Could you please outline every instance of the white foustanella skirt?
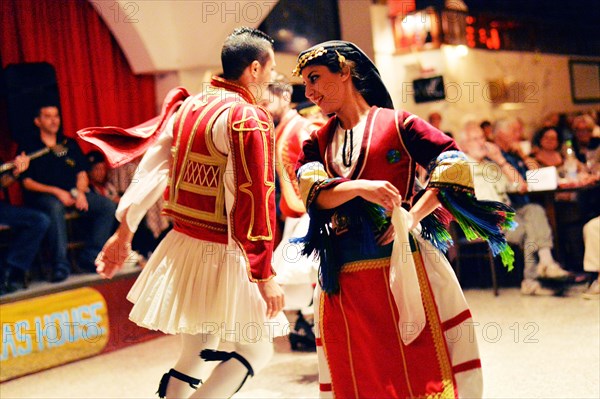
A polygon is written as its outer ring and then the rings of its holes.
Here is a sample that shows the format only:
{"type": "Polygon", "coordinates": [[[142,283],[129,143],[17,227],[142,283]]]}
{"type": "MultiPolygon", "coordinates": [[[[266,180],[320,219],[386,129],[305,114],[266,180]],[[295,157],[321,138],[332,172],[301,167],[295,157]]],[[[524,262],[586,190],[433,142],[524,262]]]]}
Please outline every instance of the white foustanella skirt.
{"type": "Polygon", "coordinates": [[[289,333],[290,327],[285,315],[281,312],[273,319],[266,319],[266,305],[260,293],[257,285],[249,280],[245,260],[235,244],[226,245],[196,239],[172,229],[157,247],[128,294],[127,299],[134,304],[129,316],[131,320],[140,326],[170,334],[184,333],[189,334],[219,334],[223,341],[250,343],[267,340],[289,333]]]}

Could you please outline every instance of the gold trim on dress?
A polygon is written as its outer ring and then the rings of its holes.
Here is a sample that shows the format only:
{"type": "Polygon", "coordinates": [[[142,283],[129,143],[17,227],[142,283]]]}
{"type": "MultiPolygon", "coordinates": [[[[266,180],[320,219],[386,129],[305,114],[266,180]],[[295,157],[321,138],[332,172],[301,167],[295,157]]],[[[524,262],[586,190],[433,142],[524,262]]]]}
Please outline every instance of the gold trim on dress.
{"type": "Polygon", "coordinates": [[[422,299],[427,321],[430,327],[442,379],[443,392],[432,395],[427,395],[427,398],[455,398],[453,379],[452,367],[446,347],[445,337],[438,318],[435,301],[429,283],[418,242],[410,237],[414,244],[415,250],[412,254],[422,295],[422,299]]]}
{"type": "Polygon", "coordinates": [[[302,166],[300,170],[299,180],[298,185],[299,183],[300,194],[303,202],[306,208],[307,202],[314,184],[325,180],[329,178],[329,176],[326,171],[322,163],[316,162],[311,162],[302,166]]]}
{"type": "Polygon", "coordinates": [[[371,259],[355,261],[346,263],[342,266],[341,273],[349,273],[376,269],[385,268],[390,266],[390,257],[375,259],[371,259]]]}
{"type": "Polygon", "coordinates": [[[439,185],[444,185],[461,186],[473,190],[474,188],[472,175],[470,166],[465,160],[443,160],[435,167],[431,174],[430,184],[439,185]]]}

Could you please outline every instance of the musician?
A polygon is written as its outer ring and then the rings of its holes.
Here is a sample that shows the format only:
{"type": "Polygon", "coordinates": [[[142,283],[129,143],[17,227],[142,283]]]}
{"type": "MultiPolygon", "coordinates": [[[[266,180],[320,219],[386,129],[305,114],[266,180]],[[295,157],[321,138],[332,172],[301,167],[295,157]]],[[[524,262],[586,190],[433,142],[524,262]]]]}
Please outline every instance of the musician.
{"type": "Polygon", "coordinates": [[[9,163],[6,172],[0,174],[1,183],[3,188],[0,192],[0,224],[10,228],[10,244],[6,253],[6,257],[1,260],[2,267],[0,275],[0,295],[12,292],[20,288],[24,288],[25,275],[31,267],[39,249],[40,244],[48,229],[50,221],[46,215],[39,211],[10,204],[8,196],[4,189],[14,182],[29,166],[29,157],[22,153],[9,163]]]}
{"type": "Polygon", "coordinates": [[[51,282],[59,282],[65,280],[70,274],[70,264],[67,257],[67,231],[65,219],[65,212],[76,209],[90,226],[85,229],[87,233],[85,248],[79,252],[78,267],[84,271],[95,272],[94,260],[112,231],[116,206],[111,200],[89,190],[89,179],[87,173],[88,163],[75,141],[65,138],[60,130],[60,116],[58,106],[46,105],[40,107],[34,121],[35,126],[39,129],[39,136],[27,143],[24,149],[28,152],[35,151],[47,147],[53,149],[60,147],[59,151],[54,150],[32,162],[29,169],[22,175],[25,203],[44,212],[50,219],[48,239],[53,265],[51,282]]]}

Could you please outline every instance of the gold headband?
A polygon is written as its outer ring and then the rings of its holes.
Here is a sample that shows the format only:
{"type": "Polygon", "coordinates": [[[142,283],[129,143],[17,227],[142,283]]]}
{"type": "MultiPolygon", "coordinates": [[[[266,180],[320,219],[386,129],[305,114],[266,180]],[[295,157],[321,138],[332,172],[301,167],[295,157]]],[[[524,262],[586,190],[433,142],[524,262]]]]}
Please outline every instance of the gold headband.
{"type": "Polygon", "coordinates": [[[312,50],[302,55],[299,59],[297,64],[292,73],[293,76],[300,76],[301,70],[305,66],[307,62],[315,58],[317,58],[328,52],[324,47],[319,47],[312,50]]]}
{"type": "MultiPolygon", "coordinates": [[[[306,64],[311,60],[317,58],[326,53],[328,50],[321,46],[308,52],[304,54],[300,57],[296,66],[292,72],[292,76],[300,76],[301,71],[306,64]]],[[[336,50],[334,50],[337,55],[340,68],[341,70],[345,66],[346,58],[342,55],[336,50]]]]}

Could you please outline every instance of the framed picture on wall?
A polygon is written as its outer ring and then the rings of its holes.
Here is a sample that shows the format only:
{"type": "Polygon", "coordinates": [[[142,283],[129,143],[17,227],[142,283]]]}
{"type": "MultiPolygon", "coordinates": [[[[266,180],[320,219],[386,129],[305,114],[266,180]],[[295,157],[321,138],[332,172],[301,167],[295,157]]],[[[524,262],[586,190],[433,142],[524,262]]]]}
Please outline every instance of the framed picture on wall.
{"type": "Polygon", "coordinates": [[[279,0],[275,6],[259,27],[259,29],[271,36],[275,40],[274,47],[275,51],[289,53],[296,55],[300,52],[318,43],[330,40],[341,39],[337,0],[279,0]]]}
{"type": "Polygon", "coordinates": [[[572,98],[574,103],[587,103],[600,102],[600,61],[576,60],[569,60],[569,67],[572,98]]]}
{"type": "Polygon", "coordinates": [[[421,103],[433,101],[441,100],[445,99],[445,89],[444,85],[443,76],[436,76],[427,78],[417,79],[413,81],[414,97],[415,103],[421,103]]]}

